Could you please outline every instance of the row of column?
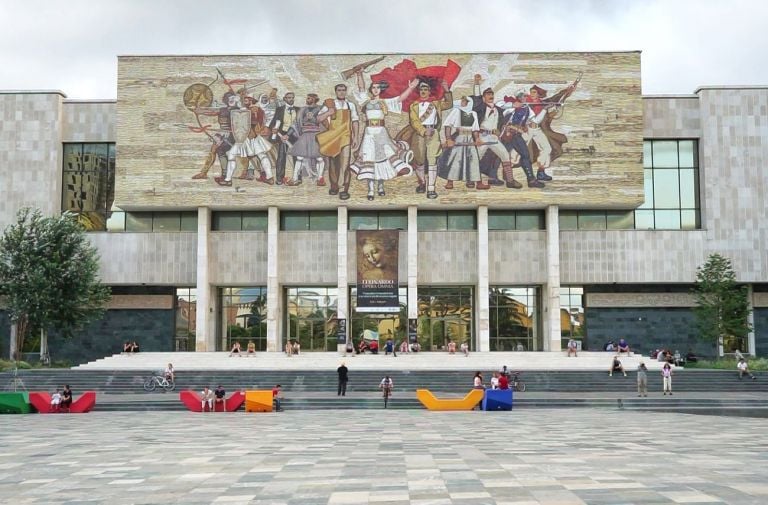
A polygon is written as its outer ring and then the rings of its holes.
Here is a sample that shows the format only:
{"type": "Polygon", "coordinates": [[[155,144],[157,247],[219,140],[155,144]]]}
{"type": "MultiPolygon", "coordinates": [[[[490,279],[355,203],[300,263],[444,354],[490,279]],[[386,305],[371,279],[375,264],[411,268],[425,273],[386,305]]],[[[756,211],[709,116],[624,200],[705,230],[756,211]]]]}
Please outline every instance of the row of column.
{"type": "MultiPolygon", "coordinates": [[[[211,210],[202,206],[198,211],[196,344],[197,352],[215,351],[217,304],[216,287],[210,284],[211,263],[209,255],[211,235],[211,210]]],[[[543,290],[541,316],[543,320],[544,350],[557,351],[561,346],[560,309],[559,228],[558,206],[549,206],[546,211],[546,236],[547,282],[543,290]]],[[[281,329],[283,322],[281,288],[279,281],[279,209],[271,206],[268,210],[267,251],[267,352],[281,351],[281,329]]],[[[479,352],[490,351],[489,276],[489,257],[488,206],[480,206],[477,211],[478,254],[475,314],[476,347],[479,352]]],[[[337,272],[338,302],[337,317],[346,321],[349,329],[349,292],[348,263],[350,259],[348,248],[348,208],[343,206],[338,208],[337,272]]],[[[418,318],[417,290],[418,286],[418,208],[411,205],[408,209],[407,251],[407,291],[408,319],[418,318]]]]}

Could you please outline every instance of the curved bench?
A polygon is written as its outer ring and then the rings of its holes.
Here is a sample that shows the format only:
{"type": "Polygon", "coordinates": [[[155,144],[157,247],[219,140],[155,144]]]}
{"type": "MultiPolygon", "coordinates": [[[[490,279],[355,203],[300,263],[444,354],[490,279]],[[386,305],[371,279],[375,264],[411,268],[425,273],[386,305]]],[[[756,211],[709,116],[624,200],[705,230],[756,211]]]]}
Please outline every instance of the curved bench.
{"type": "Polygon", "coordinates": [[[507,411],[512,410],[513,402],[513,393],[511,389],[503,390],[497,390],[487,389],[485,392],[482,402],[482,410],[487,411],[507,411]]]}
{"type": "MultiPolygon", "coordinates": [[[[214,411],[219,412],[233,412],[238,410],[245,400],[245,396],[241,391],[236,391],[222,402],[216,402],[214,399],[214,411]]],[[[187,391],[180,391],[179,395],[181,402],[185,405],[187,409],[193,412],[202,412],[202,399],[200,395],[194,391],[189,390],[187,391]]]]}
{"type": "Polygon", "coordinates": [[[0,395],[0,414],[24,414],[32,412],[28,397],[28,394],[24,392],[2,392],[0,395]]]}
{"type": "Polygon", "coordinates": [[[44,414],[55,413],[88,413],[94,408],[96,401],[96,393],[92,391],[86,391],[76,400],[73,401],[69,409],[61,408],[58,410],[52,410],[51,405],[51,395],[46,392],[30,392],[29,395],[30,404],[36,409],[38,413],[44,414]]]}
{"type": "Polygon", "coordinates": [[[417,399],[429,410],[449,411],[466,410],[471,410],[479,404],[483,399],[484,391],[480,389],[473,389],[463,398],[458,398],[442,399],[435,397],[428,389],[417,389],[416,392],[417,399]]]}

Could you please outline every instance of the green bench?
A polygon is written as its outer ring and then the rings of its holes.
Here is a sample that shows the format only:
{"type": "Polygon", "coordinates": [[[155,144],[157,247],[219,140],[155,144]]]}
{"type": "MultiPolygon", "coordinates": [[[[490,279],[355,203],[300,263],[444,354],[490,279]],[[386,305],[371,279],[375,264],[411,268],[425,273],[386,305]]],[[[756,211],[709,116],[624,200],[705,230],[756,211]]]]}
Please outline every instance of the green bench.
{"type": "Polygon", "coordinates": [[[0,392],[0,414],[27,414],[33,412],[29,403],[28,393],[24,392],[0,392]]]}

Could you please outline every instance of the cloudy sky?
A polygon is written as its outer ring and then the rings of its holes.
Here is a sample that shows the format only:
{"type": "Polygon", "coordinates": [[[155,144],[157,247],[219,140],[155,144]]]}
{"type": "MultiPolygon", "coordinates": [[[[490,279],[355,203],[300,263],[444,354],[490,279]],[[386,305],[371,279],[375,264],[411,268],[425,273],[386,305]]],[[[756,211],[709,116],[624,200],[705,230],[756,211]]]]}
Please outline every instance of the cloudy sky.
{"type": "Polygon", "coordinates": [[[423,0],[349,1],[345,0],[303,1],[298,0],[221,2],[189,0],[0,0],[0,89],[62,89],[70,98],[91,99],[116,97],[117,54],[196,54],[446,52],[474,52],[642,50],[643,94],[691,93],[700,85],[768,85],[768,33],[765,25],[768,18],[768,1],[762,0],[540,0],[527,2],[507,0],[423,0]]]}

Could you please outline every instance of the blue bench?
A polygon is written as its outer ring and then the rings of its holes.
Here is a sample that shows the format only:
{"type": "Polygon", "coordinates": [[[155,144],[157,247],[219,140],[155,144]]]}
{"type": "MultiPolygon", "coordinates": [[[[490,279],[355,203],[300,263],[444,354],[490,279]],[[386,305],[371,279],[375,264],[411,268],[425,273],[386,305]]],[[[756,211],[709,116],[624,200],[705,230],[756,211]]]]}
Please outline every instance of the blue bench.
{"type": "Polygon", "coordinates": [[[512,410],[513,404],[513,393],[511,389],[505,390],[496,390],[488,389],[485,390],[482,402],[482,410],[487,411],[507,411],[512,410]]]}

